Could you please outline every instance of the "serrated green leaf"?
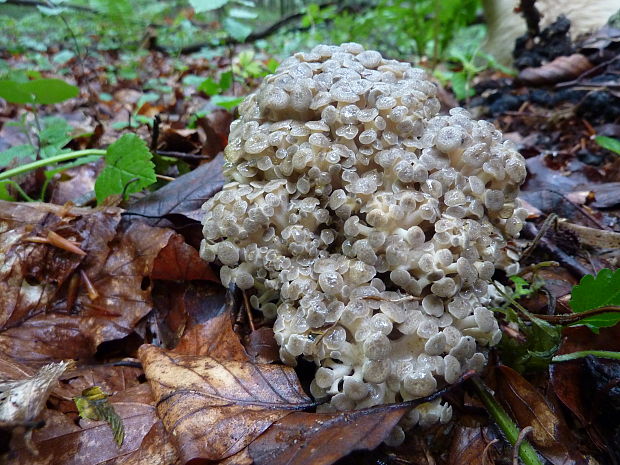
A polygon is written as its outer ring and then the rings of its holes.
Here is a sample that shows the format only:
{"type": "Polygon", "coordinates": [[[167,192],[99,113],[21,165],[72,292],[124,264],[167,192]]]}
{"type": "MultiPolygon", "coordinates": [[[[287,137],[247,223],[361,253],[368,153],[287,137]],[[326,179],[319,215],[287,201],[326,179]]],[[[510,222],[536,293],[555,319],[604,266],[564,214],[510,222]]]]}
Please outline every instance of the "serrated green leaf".
{"type": "MultiPolygon", "coordinates": [[[[582,278],[579,284],[573,287],[571,297],[569,304],[574,312],[578,313],[606,306],[620,306],[620,269],[615,271],[608,269],[603,269],[595,276],[591,275],[587,275],[582,278]]],[[[604,313],[585,318],[578,323],[597,328],[613,326],[620,321],[620,313],[604,313]]]]}
{"type": "Polygon", "coordinates": [[[211,98],[211,102],[216,105],[224,108],[228,110],[232,109],[238,105],[243,101],[243,97],[238,97],[226,96],[216,95],[211,98]]]}
{"type": "Polygon", "coordinates": [[[100,203],[110,195],[135,193],[156,182],[155,169],[151,154],[143,140],[133,134],[125,134],[108,148],[105,158],[106,166],[97,179],[95,185],[96,200],[100,203]]]}
{"type": "Polygon", "coordinates": [[[215,10],[222,7],[227,4],[229,0],[189,0],[190,4],[196,13],[215,10]]]}
{"type": "Polygon", "coordinates": [[[5,168],[11,164],[15,161],[20,161],[25,159],[30,158],[34,159],[36,155],[36,150],[31,144],[27,144],[22,145],[14,146],[0,153],[0,168],[5,168]]]}
{"type": "Polygon", "coordinates": [[[106,421],[110,426],[113,432],[115,441],[120,448],[124,439],[124,426],[121,418],[108,401],[108,397],[99,386],[94,386],[83,390],[81,397],[77,395],[74,399],[80,417],[96,421],[106,421]]]}
{"type": "Polygon", "coordinates": [[[252,28],[248,25],[236,19],[230,17],[226,17],[222,22],[224,29],[228,34],[239,42],[243,42],[252,32],[252,28]]]}
{"type": "Polygon", "coordinates": [[[620,140],[604,136],[595,136],[595,141],[602,147],[617,154],[620,154],[620,140]]]}

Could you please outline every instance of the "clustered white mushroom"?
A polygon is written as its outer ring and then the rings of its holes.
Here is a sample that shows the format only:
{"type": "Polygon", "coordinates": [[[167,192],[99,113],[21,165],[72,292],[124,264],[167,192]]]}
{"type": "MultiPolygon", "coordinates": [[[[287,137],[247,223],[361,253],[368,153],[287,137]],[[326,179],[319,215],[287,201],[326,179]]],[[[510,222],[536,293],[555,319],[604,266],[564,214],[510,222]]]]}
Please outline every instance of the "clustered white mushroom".
{"type": "MultiPolygon", "coordinates": [[[[232,123],[224,174],[232,181],[204,205],[204,237],[200,253],[206,261],[220,261],[222,284],[257,290],[250,303],[270,318],[275,318],[274,330],[283,362],[294,365],[300,355],[319,365],[310,389],[316,398],[329,398],[326,409],[347,410],[427,396],[446,383],[454,383],[465,370],[481,370],[486,359],[478,347],[497,343],[501,336],[494,314],[484,306],[491,278],[501,258],[506,239],[519,233],[526,215],[515,197],[526,175],[525,161],[489,122],[473,120],[463,108],[453,108],[448,116],[440,116],[436,88],[421,70],[402,62],[384,59],[377,51],[365,51],[359,44],[349,43],[338,46],[317,45],[310,53],[298,53],[283,62],[276,74],[266,77],[262,85],[239,106],[240,118],[232,123]]],[[[437,401],[420,406],[405,418],[405,426],[447,421],[452,413],[450,407],[437,401]]],[[[396,428],[389,441],[395,443],[402,439],[402,429],[396,428]]]]}

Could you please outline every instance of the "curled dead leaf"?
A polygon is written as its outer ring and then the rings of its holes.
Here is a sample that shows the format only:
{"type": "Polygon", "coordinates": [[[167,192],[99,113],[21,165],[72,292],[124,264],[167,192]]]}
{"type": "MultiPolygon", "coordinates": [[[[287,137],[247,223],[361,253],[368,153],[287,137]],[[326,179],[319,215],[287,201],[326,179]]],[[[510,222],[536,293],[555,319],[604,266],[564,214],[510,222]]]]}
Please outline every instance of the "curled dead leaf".
{"type": "Polygon", "coordinates": [[[592,63],[582,54],[577,53],[569,56],[560,56],[549,62],[539,67],[533,68],[532,67],[523,69],[519,74],[519,78],[523,83],[533,85],[540,85],[551,84],[570,80],[576,78],[586,71],[593,67],[592,63]]]}

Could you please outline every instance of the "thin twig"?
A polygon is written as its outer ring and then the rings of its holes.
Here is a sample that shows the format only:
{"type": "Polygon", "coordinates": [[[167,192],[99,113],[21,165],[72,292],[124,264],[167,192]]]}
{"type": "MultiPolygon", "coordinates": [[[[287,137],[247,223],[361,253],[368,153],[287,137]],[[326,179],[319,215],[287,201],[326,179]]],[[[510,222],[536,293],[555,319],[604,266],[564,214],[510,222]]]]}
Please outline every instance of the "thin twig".
{"type": "Polygon", "coordinates": [[[172,151],[168,151],[157,150],[155,153],[162,156],[172,157],[180,159],[195,160],[205,160],[213,158],[207,155],[191,154],[182,152],[172,151]]]}
{"type": "Polygon", "coordinates": [[[538,244],[550,228],[555,220],[558,218],[556,214],[552,213],[545,219],[538,232],[527,248],[522,253],[519,261],[522,261],[528,257],[537,246],[538,244]]]}
{"type": "Polygon", "coordinates": [[[533,426],[527,426],[520,431],[514,446],[513,451],[512,461],[513,465],[519,465],[519,453],[520,447],[527,435],[533,431],[533,426]]]}
{"type": "Polygon", "coordinates": [[[252,315],[251,313],[251,309],[247,295],[246,291],[242,290],[243,299],[244,301],[244,305],[246,312],[249,324],[252,331],[255,331],[255,328],[252,315]]]}

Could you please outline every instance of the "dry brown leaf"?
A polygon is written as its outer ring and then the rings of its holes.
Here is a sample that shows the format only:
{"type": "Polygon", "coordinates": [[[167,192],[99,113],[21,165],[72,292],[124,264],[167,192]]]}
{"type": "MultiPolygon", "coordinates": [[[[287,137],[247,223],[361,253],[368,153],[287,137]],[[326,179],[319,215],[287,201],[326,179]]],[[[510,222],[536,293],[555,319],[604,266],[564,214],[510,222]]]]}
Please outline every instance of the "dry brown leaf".
{"type": "Polygon", "coordinates": [[[526,84],[537,85],[551,84],[574,79],[594,66],[584,55],[577,53],[569,56],[560,56],[549,62],[539,67],[533,68],[532,67],[523,69],[519,74],[519,79],[526,84]]]}
{"type": "Polygon", "coordinates": [[[586,464],[586,460],[578,451],[574,450],[575,440],[564,419],[555,413],[547,401],[531,384],[516,371],[506,366],[498,366],[497,371],[498,393],[499,398],[512,413],[520,427],[532,426],[533,432],[529,437],[542,455],[555,465],[586,464]]]}
{"type": "Polygon", "coordinates": [[[191,356],[168,353],[153,346],[146,345],[141,347],[139,355],[158,402],[158,412],[168,431],[174,438],[182,459],[186,461],[199,458],[215,461],[224,459],[242,450],[272,424],[292,412],[313,405],[299,384],[293,369],[289,367],[272,365],[254,365],[248,362],[230,361],[220,361],[208,356],[191,356]]]}

